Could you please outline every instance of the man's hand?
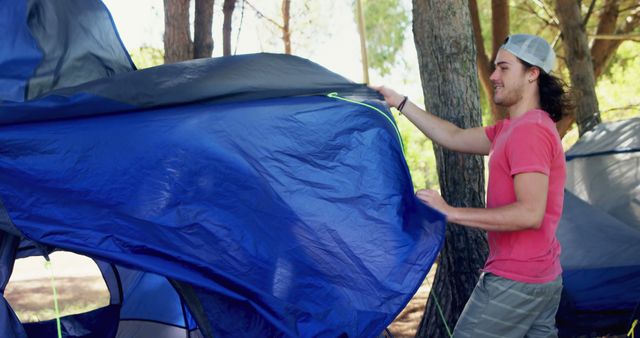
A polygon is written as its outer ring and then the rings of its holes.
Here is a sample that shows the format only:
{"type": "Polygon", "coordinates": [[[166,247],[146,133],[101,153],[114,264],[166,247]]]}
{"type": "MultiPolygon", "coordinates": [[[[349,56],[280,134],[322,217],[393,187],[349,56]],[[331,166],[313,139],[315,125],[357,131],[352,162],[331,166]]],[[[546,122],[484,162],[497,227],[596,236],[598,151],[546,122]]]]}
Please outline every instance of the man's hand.
{"type": "Polygon", "coordinates": [[[514,175],[514,187],[517,201],[503,206],[492,208],[456,208],[447,204],[437,191],[425,189],[417,191],[416,196],[428,205],[446,215],[449,222],[490,231],[519,231],[540,228],[545,214],[548,189],[548,176],[542,173],[534,172],[528,172],[514,175]]]}
{"type": "Polygon", "coordinates": [[[385,101],[389,106],[397,108],[404,98],[404,96],[400,94],[393,90],[393,89],[382,86],[369,86],[373,89],[377,91],[382,95],[383,95],[385,101]]]}
{"type": "Polygon", "coordinates": [[[453,211],[453,207],[446,203],[446,202],[437,191],[428,189],[417,190],[416,195],[420,200],[424,202],[431,207],[439,211],[444,214],[449,218],[452,211],[453,211]]]}

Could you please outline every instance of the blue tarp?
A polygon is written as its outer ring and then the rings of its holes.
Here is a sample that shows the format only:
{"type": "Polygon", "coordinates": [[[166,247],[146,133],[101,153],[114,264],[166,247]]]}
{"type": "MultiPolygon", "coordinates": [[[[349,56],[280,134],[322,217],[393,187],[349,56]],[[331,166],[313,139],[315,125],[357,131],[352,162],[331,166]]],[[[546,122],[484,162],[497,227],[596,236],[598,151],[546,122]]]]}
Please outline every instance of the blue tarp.
{"type": "MultiPolygon", "coordinates": [[[[192,61],[140,71],[128,69],[67,87],[40,88],[37,97],[16,95],[9,79],[0,79],[0,174],[0,196],[12,224],[23,236],[37,243],[85,254],[103,261],[157,274],[191,286],[202,308],[196,310],[199,327],[211,326],[214,336],[373,336],[381,332],[399,313],[422,282],[442,244],[445,217],[416,200],[394,119],[375,93],[306,60],[290,56],[259,54],[246,56],[192,61]],[[326,95],[333,91],[354,101],[326,95]]],[[[55,68],[49,78],[64,78],[68,72],[83,72],[83,59],[64,61],[77,66],[55,68]]],[[[104,7],[84,0],[85,16],[96,10],[103,17],[104,7]]],[[[13,51],[17,59],[32,54],[30,48],[13,51]]],[[[30,1],[25,14],[37,7],[40,1],[30,1]]],[[[13,61],[0,63],[1,76],[13,61]]],[[[101,59],[120,54],[95,53],[101,59]]],[[[111,64],[91,60],[90,66],[111,64]]],[[[49,21],[43,11],[40,23],[49,21]]],[[[99,40],[87,44],[99,48],[99,40]]],[[[34,74],[48,73],[39,68],[34,74]]]]}
{"type": "Polygon", "coordinates": [[[197,104],[126,114],[5,126],[0,129],[0,192],[13,223],[31,240],[165,275],[249,304],[256,316],[271,318],[276,328],[293,336],[345,332],[354,337],[378,332],[391,321],[418,287],[440,247],[443,228],[442,217],[416,202],[395,129],[383,115],[369,108],[325,97],[301,97],[215,105],[197,104]]]}

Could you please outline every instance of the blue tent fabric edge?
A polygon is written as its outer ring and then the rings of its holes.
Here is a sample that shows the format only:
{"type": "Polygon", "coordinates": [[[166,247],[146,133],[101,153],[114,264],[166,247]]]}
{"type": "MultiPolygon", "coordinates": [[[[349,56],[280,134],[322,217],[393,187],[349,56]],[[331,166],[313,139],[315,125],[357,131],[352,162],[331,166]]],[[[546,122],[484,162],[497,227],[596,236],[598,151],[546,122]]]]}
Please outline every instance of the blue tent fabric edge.
{"type": "Polygon", "coordinates": [[[593,157],[598,156],[603,156],[607,155],[618,154],[631,153],[640,151],[640,148],[620,148],[608,151],[597,152],[586,154],[568,155],[565,157],[567,162],[577,158],[593,157]]]}
{"type": "MultiPolygon", "coordinates": [[[[127,51],[127,49],[121,37],[114,20],[112,15],[103,1],[99,1],[103,7],[105,12],[107,13],[112,25],[113,29],[122,49],[126,51],[127,51]]],[[[137,70],[137,67],[133,61],[130,54],[126,53],[127,56],[131,67],[133,70],[137,70]]]]}

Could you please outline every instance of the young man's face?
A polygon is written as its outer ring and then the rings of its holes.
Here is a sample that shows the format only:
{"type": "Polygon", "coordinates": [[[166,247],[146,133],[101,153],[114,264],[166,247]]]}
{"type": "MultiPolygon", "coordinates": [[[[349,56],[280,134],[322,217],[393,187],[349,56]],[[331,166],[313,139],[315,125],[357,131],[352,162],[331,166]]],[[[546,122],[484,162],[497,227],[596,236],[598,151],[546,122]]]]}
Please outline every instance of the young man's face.
{"type": "Polygon", "coordinates": [[[500,49],[496,56],[495,65],[495,70],[490,77],[494,87],[494,94],[493,101],[498,105],[508,107],[513,105],[522,100],[524,93],[524,89],[527,83],[525,71],[525,66],[512,54],[504,49],[500,49]]]}

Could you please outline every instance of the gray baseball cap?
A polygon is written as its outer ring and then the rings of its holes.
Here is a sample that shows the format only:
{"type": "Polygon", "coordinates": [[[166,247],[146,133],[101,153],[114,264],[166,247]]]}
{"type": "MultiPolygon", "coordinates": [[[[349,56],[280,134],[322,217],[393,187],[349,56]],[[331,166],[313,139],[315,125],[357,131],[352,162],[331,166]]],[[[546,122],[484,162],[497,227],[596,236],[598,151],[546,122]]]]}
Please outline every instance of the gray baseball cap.
{"type": "Polygon", "coordinates": [[[501,48],[508,51],[520,59],[540,68],[546,73],[552,71],[555,65],[555,53],[547,41],[537,36],[526,34],[514,34],[509,36],[508,36],[501,48]]]}

